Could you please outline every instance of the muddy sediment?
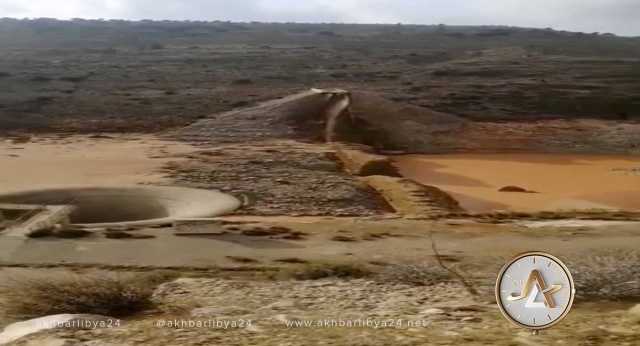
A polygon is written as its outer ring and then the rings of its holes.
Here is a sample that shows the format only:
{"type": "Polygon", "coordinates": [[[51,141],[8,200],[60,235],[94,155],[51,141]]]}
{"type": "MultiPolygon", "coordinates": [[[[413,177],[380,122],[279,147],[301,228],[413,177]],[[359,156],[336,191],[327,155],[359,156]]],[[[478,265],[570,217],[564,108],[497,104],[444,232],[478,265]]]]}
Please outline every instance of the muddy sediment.
{"type": "Polygon", "coordinates": [[[404,176],[423,183],[428,183],[439,187],[449,193],[460,202],[465,209],[474,212],[489,212],[499,210],[534,212],[544,211],[599,210],[619,210],[636,211],[640,210],[640,176],[633,173],[639,162],[634,156],[611,155],[580,155],[522,154],[456,154],[439,156],[419,155],[400,156],[394,158],[395,164],[404,176]],[[516,186],[535,193],[504,192],[500,190],[509,185],[516,186]]]}
{"type": "Polygon", "coordinates": [[[185,142],[166,139],[161,139],[156,136],[145,134],[127,134],[125,135],[95,136],[30,136],[19,140],[15,138],[0,142],[0,166],[12,168],[0,170],[0,183],[3,193],[43,187],[78,185],[111,185],[152,184],[165,184],[170,181],[159,170],[165,163],[184,160],[181,155],[197,149],[185,142]]]}

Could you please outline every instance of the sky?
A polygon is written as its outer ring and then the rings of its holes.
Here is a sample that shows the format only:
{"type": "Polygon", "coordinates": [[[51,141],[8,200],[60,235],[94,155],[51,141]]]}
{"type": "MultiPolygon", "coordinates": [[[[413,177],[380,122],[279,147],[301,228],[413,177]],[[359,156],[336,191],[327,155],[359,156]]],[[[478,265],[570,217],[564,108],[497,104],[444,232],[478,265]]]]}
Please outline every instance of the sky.
{"type": "Polygon", "coordinates": [[[505,25],[542,28],[551,27],[555,29],[586,32],[609,32],[625,36],[640,36],[640,0],[0,0],[0,17],[29,18],[44,17],[64,19],[76,18],[101,19],[209,20],[292,22],[387,23],[469,25],[505,25]]]}

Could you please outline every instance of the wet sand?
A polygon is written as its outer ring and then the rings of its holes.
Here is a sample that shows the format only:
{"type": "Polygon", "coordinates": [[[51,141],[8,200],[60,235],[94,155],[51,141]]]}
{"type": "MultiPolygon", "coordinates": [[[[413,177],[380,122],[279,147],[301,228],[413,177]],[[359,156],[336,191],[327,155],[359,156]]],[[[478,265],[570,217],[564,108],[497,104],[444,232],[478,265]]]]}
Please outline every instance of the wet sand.
{"type": "Polygon", "coordinates": [[[151,135],[128,135],[103,138],[93,138],[86,136],[71,136],[64,138],[34,138],[26,143],[14,143],[10,140],[0,141],[0,192],[4,193],[17,190],[41,187],[69,185],[123,185],[143,183],[161,183],[165,181],[164,175],[160,170],[165,163],[179,160],[178,155],[194,151],[194,147],[184,143],[161,140],[151,135]]]}
{"type": "Polygon", "coordinates": [[[393,157],[402,175],[424,184],[436,186],[452,194],[461,204],[463,208],[475,212],[487,212],[497,210],[528,211],[559,210],[610,209],[640,210],[640,158],[628,156],[575,155],[526,154],[455,154],[451,155],[409,155],[393,157]],[[524,188],[538,193],[518,193],[498,192],[500,188],[511,185],[524,188]]]}

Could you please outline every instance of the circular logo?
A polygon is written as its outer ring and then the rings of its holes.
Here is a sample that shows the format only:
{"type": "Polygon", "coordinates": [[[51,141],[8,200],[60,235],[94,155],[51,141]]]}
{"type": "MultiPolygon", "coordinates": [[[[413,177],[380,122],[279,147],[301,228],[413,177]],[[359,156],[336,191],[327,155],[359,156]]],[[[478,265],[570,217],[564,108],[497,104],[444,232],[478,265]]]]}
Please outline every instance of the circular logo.
{"type": "Polygon", "coordinates": [[[542,252],[529,252],[517,256],[503,267],[498,276],[496,284],[496,297],[498,305],[502,313],[508,320],[521,327],[534,330],[549,328],[564,318],[571,309],[575,293],[575,289],[572,277],[568,269],[560,260],[553,256],[542,252]]]}

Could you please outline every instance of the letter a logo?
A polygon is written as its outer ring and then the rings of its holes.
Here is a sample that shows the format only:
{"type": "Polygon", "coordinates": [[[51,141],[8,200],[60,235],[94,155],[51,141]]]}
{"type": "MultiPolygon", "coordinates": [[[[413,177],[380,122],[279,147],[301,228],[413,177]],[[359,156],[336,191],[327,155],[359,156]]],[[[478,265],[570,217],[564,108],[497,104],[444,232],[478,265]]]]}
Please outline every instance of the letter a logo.
{"type": "Polygon", "coordinates": [[[552,295],[562,289],[562,285],[552,285],[548,288],[542,276],[538,270],[532,270],[529,275],[527,280],[521,291],[520,295],[512,293],[507,299],[510,301],[516,301],[528,298],[525,304],[525,308],[555,308],[556,305],[552,295]],[[541,292],[544,301],[536,301],[536,299],[541,292]]]}

